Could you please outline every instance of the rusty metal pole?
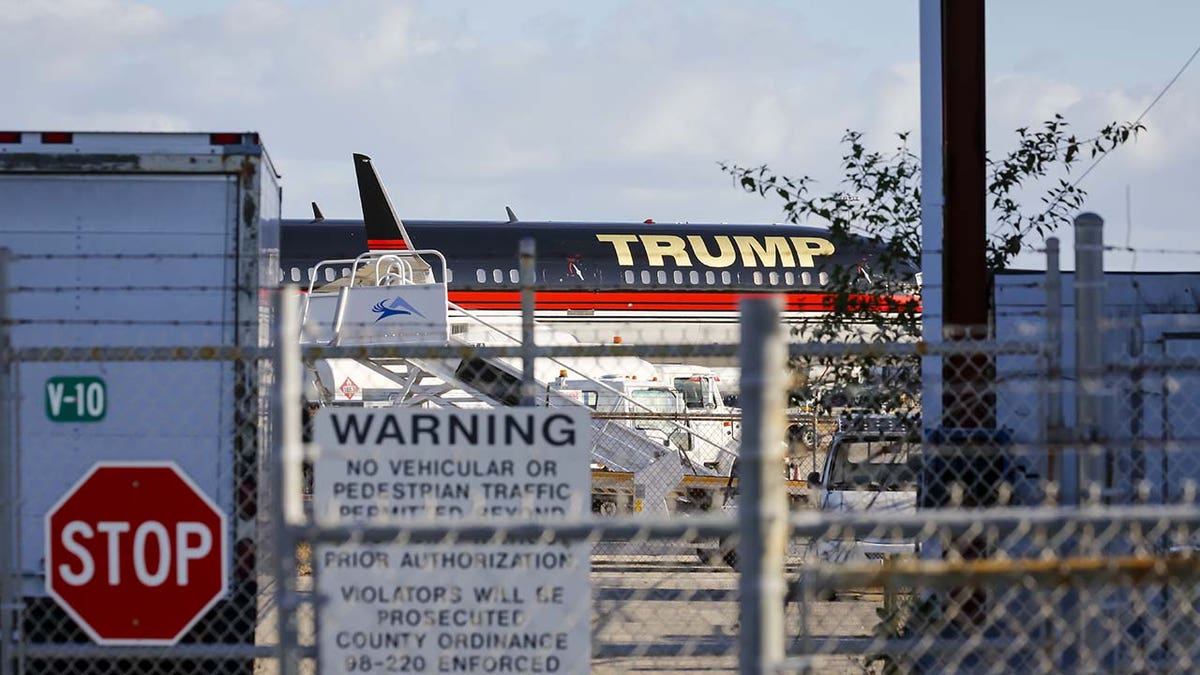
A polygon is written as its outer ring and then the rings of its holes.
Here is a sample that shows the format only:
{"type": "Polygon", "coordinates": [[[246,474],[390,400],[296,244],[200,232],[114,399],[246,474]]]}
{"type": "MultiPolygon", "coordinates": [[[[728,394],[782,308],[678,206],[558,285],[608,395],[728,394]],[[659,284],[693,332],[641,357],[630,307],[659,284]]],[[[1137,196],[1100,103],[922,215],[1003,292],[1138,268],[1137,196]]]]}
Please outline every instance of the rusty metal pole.
{"type": "MultiPolygon", "coordinates": [[[[942,0],[942,43],[945,215],[943,234],[943,320],[945,337],[952,340],[983,340],[988,336],[990,298],[986,253],[986,120],[984,26],[984,0],[942,0]]],[[[943,374],[943,426],[953,428],[994,428],[994,411],[987,374],[987,359],[985,355],[968,354],[946,357],[943,374]]]]}
{"type": "MultiPolygon", "coordinates": [[[[987,254],[985,23],[984,0],[942,0],[943,172],[945,202],[943,236],[943,340],[973,342],[988,338],[990,299],[987,254]]],[[[941,426],[947,431],[937,478],[948,495],[952,483],[961,484],[965,506],[981,506],[998,486],[988,484],[998,479],[994,464],[1001,460],[983,439],[987,430],[996,428],[991,358],[986,354],[968,350],[945,356],[943,363],[941,426]]],[[[986,623],[988,593],[971,585],[952,590],[948,599],[956,609],[947,613],[965,634],[972,634],[986,623]]],[[[946,541],[947,549],[968,560],[989,557],[989,545],[985,538],[975,537],[946,541]]]]}

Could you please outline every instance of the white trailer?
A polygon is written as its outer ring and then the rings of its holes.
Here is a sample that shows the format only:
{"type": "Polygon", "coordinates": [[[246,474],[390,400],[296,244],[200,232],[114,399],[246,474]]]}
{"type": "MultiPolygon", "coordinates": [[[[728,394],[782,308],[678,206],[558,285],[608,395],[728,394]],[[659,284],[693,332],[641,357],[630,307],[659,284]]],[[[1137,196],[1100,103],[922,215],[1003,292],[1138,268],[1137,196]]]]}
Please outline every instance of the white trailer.
{"type": "MultiPolygon", "coordinates": [[[[6,287],[13,349],[105,347],[266,347],[272,313],[268,289],[277,286],[280,202],[279,177],[256,133],[153,133],[0,132],[0,245],[12,251],[6,287]]],[[[12,385],[16,400],[0,427],[20,474],[9,487],[21,507],[13,541],[0,542],[0,550],[16,548],[23,595],[52,613],[55,608],[41,597],[44,570],[43,517],[56,500],[98,460],[174,461],[229,517],[231,586],[227,598],[195,628],[209,638],[253,640],[256,522],[258,517],[259,449],[271,433],[264,409],[266,393],[254,362],[186,360],[138,361],[30,361],[16,363],[12,385]],[[250,634],[233,636],[217,625],[221,616],[235,616],[250,634]],[[73,385],[83,385],[88,398],[78,415],[69,414],[73,385]]],[[[32,638],[57,641],[70,637],[70,623],[64,630],[32,638]]]]}

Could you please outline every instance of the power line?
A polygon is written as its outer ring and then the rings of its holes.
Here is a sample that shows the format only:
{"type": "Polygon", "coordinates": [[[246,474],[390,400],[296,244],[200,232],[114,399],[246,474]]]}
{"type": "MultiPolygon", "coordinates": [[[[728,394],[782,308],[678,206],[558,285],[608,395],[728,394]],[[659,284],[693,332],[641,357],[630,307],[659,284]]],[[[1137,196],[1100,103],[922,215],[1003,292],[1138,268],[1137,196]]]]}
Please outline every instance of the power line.
{"type": "MultiPolygon", "coordinates": [[[[1159,102],[1178,80],[1200,53],[1200,43],[1185,62],[1135,120],[1132,126],[1136,128],[1145,117],[1159,102]]],[[[1109,153],[1101,153],[1093,162],[1070,186],[1073,190],[1109,153]]],[[[1047,213],[1057,203],[1058,199],[1046,209],[1047,213]]]]}
{"type": "Polygon", "coordinates": [[[1180,255],[1200,255],[1200,249],[1176,248],[1154,248],[1123,246],[1107,245],[1103,248],[1107,251],[1135,254],[1180,255]]]}

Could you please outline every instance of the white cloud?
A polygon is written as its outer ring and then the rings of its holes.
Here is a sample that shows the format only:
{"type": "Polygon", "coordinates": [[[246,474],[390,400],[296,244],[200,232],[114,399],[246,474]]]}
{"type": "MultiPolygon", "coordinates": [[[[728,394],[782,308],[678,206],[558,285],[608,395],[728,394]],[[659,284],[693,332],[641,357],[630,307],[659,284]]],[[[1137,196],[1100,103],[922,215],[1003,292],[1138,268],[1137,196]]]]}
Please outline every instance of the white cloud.
{"type": "MultiPolygon", "coordinates": [[[[1145,117],[1146,131],[1105,158],[1079,185],[1089,193],[1082,209],[1097,212],[1105,219],[1105,241],[1137,248],[1176,249],[1200,249],[1192,216],[1196,209],[1196,166],[1200,165],[1200,99],[1195,86],[1181,80],[1145,117]]],[[[1034,76],[1010,77],[989,97],[1008,97],[988,125],[994,148],[1001,142],[1006,151],[1016,143],[1009,129],[1018,125],[1033,125],[1048,117],[1047,111],[1056,110],[1064,115],[1079,138],[1090,138],[1111,122],[1132,122],[1142,113],[1161,89],[1161,84],[1135,83],[1089,90],[1068,83],[1034,76]],[[1018,117],[1026,107],[1025,118],[1018,117]]],[[[1105,257],[1112,269],[1130,269],[1135,262],[1137,269],[1189,269],[1195,265],[1195,256],[1167,256],[1157,253],[1134,256],[1112,252],[1105,257]]],[[[1073,173],[1064,177],[1074,183],[1095,160],[1085,156],[1073,173]]],[[[1043,264],[1040,255],[1024,255],[1020,264],[1032,266],[1043,264]]],[[[1058,233],[1068,251],[1073,241],[1068,227],[1058,233]]],[[[1026,192],[1031,202],[1040,192],[1031,190],[1026,192]]],[[[1072,257],[1065,256],[1068,267],[1072,257]]]]}
{"type": "MultiPolygon", "coordinates": [[[[0,126],[32,129],[259,130],[285,178],[285,213],[304,216],[315,198],[330,217],[358,214],[350,152],[373,154],[404,216],[495,218],[509,202],[525,219],[554,218],[767,222],[781,219],[777,202],[742,195],[715,162],[768,163],[787,174],[813,174],[826,189],[838,180],[839,138],[847,128],[864,130],[872,147],[890,149],[895,131],[918,131],[919,87],[914,43],[888,35],[917,26],[873,26],[870,15],[841,23],[843,35],[809,15],[818,9],[784,3],[635,2],[590,6],[559,5],[521,15],[521,7],[442,10],[441,6],[370,0],[352,3],[237,0],[211,12],[167,13],[138,2],[87,0],[31,3],[0,0],[0,51],[13,94],[0,98],[0,126]]],[[[1147,217],[1165,221],[1168,204],[1187,204],[1200,147],[1200,101],[1193,84],[1182,81],[1148,118],[1149,131],[1136,145],[1107,161],[1087,182],[1099,204],[1131,182],[1147,217]],[[1162,193],[1176,184],[1182,196],[1162,193]]],[[[994,72],[989,90],[990,136],[994,153],[1012,146],[1012,129],[1064,112],[1082,136],[1113,119],[1129,119],[1146,106],[1159,84],[1123,81],[1098,89],[1064,76],[1062,63],[1052,76],[1021,61],[1013,72],[994,72]]]]}
{"type": "Polygon", "coordinates": [[[988,88],[988,106],[990,117],[990,126],[1000,126],[1010,131],[1018,126],[1029,126],[1051,118],[1056,113],[1063,113],[1079,102],[1083,95],[1077,86],[1067,83],[1053,81],[1035,76],[1003,74],[990,80],[988,88]]]}
{"type": "Polygon", "coordinates": [[[920,97],[919,64],[913,60],[888,65],[871,74],[864,82],[860,91],[861,100],[872,102],[864,117],[864,128],[870,133],[869,142],[882,145],[889,149],[895,144],[895,134],[906,132],[912,134],[911,146],[915,151],[918,146],[920,128],[920,97]]]}
{"type": "MultiPolygon", "coordinates": [[[[821,103],[853,86],[835,71],[854,54],[809,37],[803,16],[786,7],[632,3],[587,25],[560,10],[527,20],[517,34],[495,35],[413,5],[383,2],[290,5],[270,0],[239,0],[214,14],[168,15],[138,4],[81,0],[8,16],[9,50],[27,55],[22,100],[0,101],[0,115],[25,128],[260,129],[285,175],[288,212],[305,212],[308,200],[333,191],[336,201],[327,211],[356,213],[356,205],[345,198],[353,176],[305,172],[357,150],[370,152],[390,168],[414,208],[430,208],[423,215],[470,216],[474,195],[515,187],[556,218],[593,208],[597,218],[622,217],[621,195],[638,194],[639,209],[658,190],[665,202],[684,205],[680,218],[702,219],[713,191],[730,189],[715,161],[769,162],[791,170],[820,160],[821,134],[838,135],[849,120],[821,103]],[[56,50],[37,37],[51,25],[65,43],[56,50]],[[430,187],[453,184],[452,198],[431,195],[430,187]]],[[[734,194],[750,214],[761,214],[765,205],[734,194]]],[[[708,218],[749,220],[722,212],[708,218]]]]}

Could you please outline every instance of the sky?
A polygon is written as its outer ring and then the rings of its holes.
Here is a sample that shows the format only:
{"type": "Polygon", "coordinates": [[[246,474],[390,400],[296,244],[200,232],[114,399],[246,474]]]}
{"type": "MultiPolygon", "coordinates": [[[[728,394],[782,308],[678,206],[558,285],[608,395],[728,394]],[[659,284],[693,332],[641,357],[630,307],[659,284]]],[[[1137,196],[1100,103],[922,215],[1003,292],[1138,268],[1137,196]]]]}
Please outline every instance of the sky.
{"type": "MultiPolygon", "coordinates": [[[[1,128],[8,130],[258,131],[283,179],[285,217],[306,217],[315,199],[328,217],[360,217],[350,154],[372,155],[402,218],[502,219],[507,204],[524,220],[703,222],[781,222],[780,201],[744,194],[720,169],[719,162],[769,166],[786,175],[812,175],[826,191],[838,188],[841,137],[848,128],[864,132],[866,143],[883,151],[895,147],[895,132],[910,131],[913,150],[919,149],[918,0],[791,1],[629,0],[471,2],[451,0],[421,2],[302,0],[0,0],[1,128]]],[[[991,0],[987,16],[988,150],[994,157],[1014,147],[1015,130],[1061,113],[1082,137],[1113,121],[1135,120],[1200,44],[1200,3],[1189,0],[991,0]]],[[[1196,218],[1200,154],[1200,63],[1195,63],[1145,117],[1146,133],[1102,163],[1080,184],[1091,193],[1085,207],[1105,217],[1107,242],[1142,249],[1136,256],[1110,253],[1108,269],[1194,269],[1200,266],[1200,225],[1196,218]],[[1155,249],[1190,250],[1184,255],[1163,255],[1155,249]]],[[[1030,252],[1017,263],[1037,267],[1041,257],[1030,252]]]]}

